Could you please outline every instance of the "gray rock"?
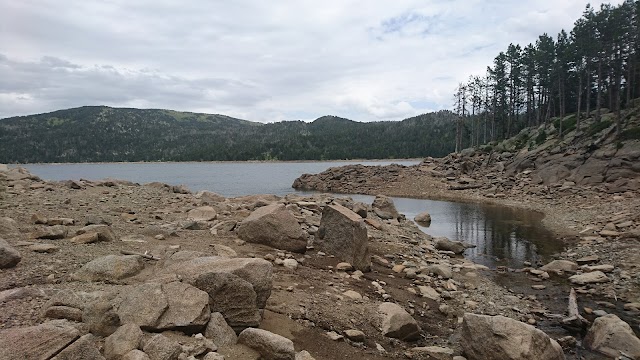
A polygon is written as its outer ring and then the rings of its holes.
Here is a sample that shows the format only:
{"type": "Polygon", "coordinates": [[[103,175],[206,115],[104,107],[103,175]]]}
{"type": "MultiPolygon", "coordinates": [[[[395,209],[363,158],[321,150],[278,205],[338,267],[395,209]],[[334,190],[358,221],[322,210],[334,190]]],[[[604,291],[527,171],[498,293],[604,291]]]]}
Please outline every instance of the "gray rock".
{"type": "Polygon", "coordinates": [[[559,344],[543,332],[530,325],[502,316],[479,315],[466,313],[463,318],[462,330],[460,342],[467,357],[472,359],[483,360],[503,359],[508,360],[565,360],[564,354],[559,344]]]}
{"type": "Polygon", "coordinates": [[[367,218],[368,212],[368,207],[366,204],[359,202],[355,202],[352,208],[352,211],[357,214],[363,218],[367,218]]]}
{"type": "Polygon", "coordinates": [[[454,352],[452,349],[446,347],[434,346],[430,346],[426,347],[416,347],[409,349],[408,353],[411,354],[411,359],[442,360],[452,360],[454,352]]]}
{"type": "Polygon", "coordinates": [[[278,249],[301,253],[305,252],[307,244],[307,239],[297,220],[291,212],[282,204],[273,204],[267,206],[261,207],[255,210],[245,219],[238,225],[237,232],[239,238],[248,242],[262,244],[278,249]]]}
{"type": "Polygon", "coordinates": [[[7,243],[4,239],[0,238],[0,268],[8,268],[15,267],[21,260],[21,256],[19,252],[14,248],[7,243]]]}
{"type": "Polygon", "coordinates": [[[33,326],[22,328],[15,328],[4,330],[0,330],[0,359],[49,359],[72,343],[80,337],[80,332],[65,321],[55,321],[33,326]]]}
{"type": "Polygon", "coordinates": [[[461,242],[457,241],[453,241],[445,237],[439,237],[435,239],[434,238],[435,242],[434,247],[439,250],[450,251],[456,254],[462,254],[467,247],[461,242]]]}
{"type": "Polygon", "coordinates": [[[60,225],[55,226],[50,226],[42,228],[32,233],[32,237],[36,239],[45,239],[52,240],[63,239],[67,236],[68,232],[67,227],[60,225]]]}
{"type": "Polygon", "coordinates": [[[394,204],[392,199],[386,196],[382,195],[377,195],[372,204],[373,211],[382,219],[397,219],[400,215],[397,210],[394,204]]]}
{"type": "Polygon", "coordinates": [[[445,264],[435,264],[433,265],[427,266],[426,271],[433,274],[441,276],[446,279],[450,279],[453,275],[452,270],[450,266],[445,264]]]}
{"type": "Polygon", "coordinates": [[[381,322],[380,328],[384,336],[395,338],[406,341],[411,341],[419,338],[421,330],[416,321],[400,306],[394,303],[385,302],[378,305],[378,310],[381,322]]]}
{"type": "Polygon", "coordinates": [[[89,326],[91,333],[105,337],[110,335],[116,331],[121,325],[119,316],[118,316],[113,308],[112,300],[118,294],[114,292],[106,294],[105,295],[87,303],[83,310],[82,321],[89,326]]]}
{"type": "Polygon", "coordinates": [[[142,351],[137,349],[134,349],[129,352],[122,357],[121,360],[150,360],[150,359],[148,355],[142,351]]]}
{"type": "Polygon", "coordinates": [[[582,285],[587,284],[594,283],[598,283],[609,282],[610,280],[603,272],[599,271],[595,271],[571,276],[569,279],[571,283],[582,285]]]}
{"type": "Polygon", "coordinates": [[[344,335],[350,340],[356,342],[364,342],[366,337],[364,333],[362,331],[354,329],[349,329],[344,331],[344,335]]]}
{"type": "Polygon", "coordinates": [[[0,217],[0,238],[16,238],[20,236],[20,232],[16,221],[8,217],[0,217]]]}
{"type": "Polygon", "coordinates": [[[308,351],[304,350],[303,350],[295,354],[295,360],[315,360],[315,359],[308,351]]]}
{"type": "Polygon", "coordinates": [[[292,341],[284,337],[265,330],[253,328],[248,328],[241,332],[238,338],[238,343],[243,344],[259,352],[262,358],[266,360],[295,360],[295,349],[292,341]]]}
{"type": "Polygon", "coordinates": [[[260,312],[257,303],[257,295],[252,284],[238,276],[231,273],[219,272],[221,273],[209,272],[199,276],[193,285],[198,288],[206,292],[209,296],[209,302],[211,310],[222,314],[230,326],[236,329],[241,329],[252,326],[258,326],[260,322],[261,318],[260,312]]]}
{"type": "Polygon", "coordinates": [[[209,206],[203,206],[190,210],[187,214],[187,218],[196,222],[201,221],[211,221],[216,219],[217,213],[213,207],[209,206]]]}
{"type": "Polygon", "coordinates": [[[230,273],[235,275],[250,283],[257,295],[256,302],[258,308],[264,308],[267,300],[270,296],[273,278],[272,271],[273,266],[270,262],[263,259],[251,258],[228,258],[212,256],[194,259],[169,266],[163,271],[166,273],[173,273],[181,277],[184,282],[194,285],[198,278],[208,273],[230,273]]]}
{"type": "Polygon", "coordinates": [[[79,235],[90,232],[94,232],[98,234],[98,240],[108,242],[115,241],[117,238],[110,226],[106,225],[89,225],[82,228],[75,233],[79,235]]]}
{"type": "Polygon", "coordinates": [[[371,267],[371,259],[369,251],[367,229],[363,219],[358,215],[352,211],[340,205],[329,205],[324,208],[322,215],[318,232],[318,236],[314,244],[321,250],[338,257],[343,261],[348,262],[357,269],[363,271],[369,271],[371,267]]]}
{"type": "Polygon", "coordinates": [[[104,360],[105,358],[100,352],[96,344],[96,338],[90,334],[86,334],[78,339],[55,356],[51,360],[104,360]]]}
{"type": "Polygon", "coordinates": [[[133,255],[125,255],[121,256],[113,255],[109,255],[92,260],[72,275],[73,280],[86,281],[116,281],[138,274],[144,267],[144,263],[141,256],[133,255]]]}
{"type": "Polygon", "coordinates": [[[156,334],[143,344],[143,351],[149,356],[150,360],[177,360],[179,355],[182,351],[180,344],[168,338],[161,334],[156,334]]]}
{"type": "Polygon", "coordinates": [[[576,272],[578,268],[578,264],[574,262],[566,260],[554,260],[540,268],[542,271],[559,273],[566,272],[576,272]]]}
{"type": "Polygon", "coordinates": [[[66,319],[81,322],[82,320],[83,311],[82,309],[66,306],[49,306],[46,310],[43,316],[47,318],[58,319],[66,319]]]}
{"type": "Polygon", "coordinates": [[[585,346],[608,357],[615,358],[621,357],[623,354],[627,357],[633,359],[640,359],[640,341],[628,324],[613,314],[609,314],[595,319],[584,340],[585,346]]]}
{"type": "Polygon", "coordinates": [[[225,197],[221,195],[214,192],[208,191],[201,191],[195,194],[195,198],[200,199],[203,203],[211,205],[214,204],[221,202],[223,202],[227,199],[225,197]]]}
{"type": "Polygon", "coordinates": [[[96,232],[88,232],[78,235],[77,235],[70,240],[72,243],[81,244],[85,244],[94,243],[99,241],[99,234],[96,232]]]}
{"type": "Polygon", "coordinates": [[[160,330],[179,329],[193,331],[201,329],[208,323],[210,314],[208,294],[188,284],[179,282],[171,282],[166,284],[154,283],[140,284],[123,289],[114,302],[115,311],[122,323],[130,323],[135,324],[146,330],[156,331],[160,330]]]}
{"type": "Polygon", "coordinates": [[[138,348],[144,335],[142,331],[138,325],[130,323],[120,327],[112,334],[105,339],[104,349],[104,353],[107,359],[119,359],[131,351],[138,348]]]}
{"type": "Polygon", "coordinates": [[[39,253],[52,253],[57,251],[61,248],[52,244],[35,244],[28,247],[28,250],[39,253]]]}
{"type": "Polygon", "coordinates": [[[414,221],[419,224],[422,225],[426,225],[428,226],[431,222],[431,217],[429,213],[425,211],[425,212],[420,213],[414,217],[414,221]]]}
{"type": "Polygon", "coordinates": [[[210,339],[219,347],[233,345],[235,345],[237,341],[237,336],[235,332],[227,323],[224,318],[222,314],[218,312],[212,313],[204,334],[206,338],[210,339]]]}
{"type": "Polygon", "coordinates": [[[203,360],[225,360],[225,359],[224,355],[214,352],[210,352],[203,357],[203,360]]]}

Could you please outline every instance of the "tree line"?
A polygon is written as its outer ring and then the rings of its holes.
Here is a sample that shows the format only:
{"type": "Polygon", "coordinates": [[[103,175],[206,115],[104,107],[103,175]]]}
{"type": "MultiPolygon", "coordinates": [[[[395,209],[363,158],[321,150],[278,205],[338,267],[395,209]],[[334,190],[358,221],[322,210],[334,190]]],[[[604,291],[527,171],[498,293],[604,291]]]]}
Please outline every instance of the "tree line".
{"type": "MultiPolygon", "coordinates": [[[[525,46],[510,44],[505,51],[499,53],[483,75],[473,75],[465,82],[459,84],[454,95],[454,110],[458,117],[456,121],[455,144],[456,152],[467,146],[474,146],[511,137],[524,127],[548,124],[551,118],[560,117],[575,113],[575,128],[581,130],[581,121],[590,116],[599,123],[604,108],[614,112],[617,134],[621,132],[624,120],[621,110],[631,106],[639,91],[638,73],[640,48],[640,1],[626,0],[621,5],[602,4],[598,10],[587,4],[582,15],[569,32],[562,29],[555,38],[544,32],[536,41],[525,46]]],[[[563,121],[559,121],[559,133],[563,134],[563,121]]]]}
{"type": "Polygon", "coordinates": [[[251,122],[220,115],[187,113],[167,110],[113,108],[100,106],[93,106],[62,110],[44,114],[0,119],[0,163],[71,162],[166,161],[234,161],[257,160],[326,160],[412,158],[431,156],[443,156],[453,151],[453,132],[455,115],[450,110],[426,114],[396,122],[386,121],[363,123],[333,116],[324,116],[310,123],[299,121],[287,121],[265,124],[251,122]]]}

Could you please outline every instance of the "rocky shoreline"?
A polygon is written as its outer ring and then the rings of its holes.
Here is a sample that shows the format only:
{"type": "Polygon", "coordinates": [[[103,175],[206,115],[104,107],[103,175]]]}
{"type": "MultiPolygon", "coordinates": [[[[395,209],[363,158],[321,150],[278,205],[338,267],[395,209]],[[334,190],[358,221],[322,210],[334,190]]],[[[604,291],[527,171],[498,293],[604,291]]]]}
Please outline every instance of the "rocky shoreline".
{"type": "MultiPolygon", "coordinates": [[[[615,329],[613,340],[623,339],[627,356],[635,359],[638,339],[623,321],[595,310],[584,316],[595,323],[589,353],[576,332],[551,337],[532,326],[565,320],[569,315],[550,312],[546,298],[506,288],[493,281],[490,270],[455,254],[463,250],[457,242],[430,237],[397,212],[389,199],[379,195],[371,205],[329,195],[289,196],[257,195],[230,199],[208,192],[193,194],[185,188],[156,183],[141,185],[119,180],[46,182],[20,169],[0,169],[0,239],[0,263],[0,359],[20,357],[51,359],[334,359],[338,358],[491,359],[504,352],[504,358],[598,358],[614,344],[598,335],[615,329]],[[521,355],[506,357],[515,348],[521,355]]],[[[351,191],[351,177],[357,179],[358,193],[425,196],[410,186],[433,189],[444,185],[442,194],[458,193],[430,171],[429,159],[418,167],[376,167],[374,176],[345,167],[330,172],[348,171],[339,180],[345,191],[351,191]],[[423,173],[435,180],[429,184],[412,177],[423,173]]],[[[559,271],[578,275],[580,297],[611,291],[637,318],[637,269],[626,262],[600,255],[580,268],[565,264],[559,271]],[[596,275],[597,284],[583,277],[596,275]],[[618,293],[620,288],[630,289],[624,296],[618,293]]],[[[577,260],[599,243],[599,236],[585,237],[563,257],[577,260]]],[[[549,269],[519,268],[543,287],[558,269],[554,263],[549,269]]],[[[620,249],[621,255],[634,256],[633,248],[620,249]]],[[[516,201],[493,197],[492,201],[516,201]]],[[[635,247],[636,239],[625,243],[635,247]]]]}

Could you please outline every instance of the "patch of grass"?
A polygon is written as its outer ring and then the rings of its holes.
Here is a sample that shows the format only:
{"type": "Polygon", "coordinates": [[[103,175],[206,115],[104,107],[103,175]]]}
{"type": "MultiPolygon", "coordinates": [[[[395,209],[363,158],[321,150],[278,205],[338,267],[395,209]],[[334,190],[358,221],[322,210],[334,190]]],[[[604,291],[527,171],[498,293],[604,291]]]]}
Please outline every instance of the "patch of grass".
{"type": "Polygon", "coordinates": [[[546,131],[543,130],[536,136],[535,141],[536,145],[540,145],[544,143],[546,141],[547,135],[546,131]]]}
{"type": "Polygon", "coordinates": [[[634,127],[625,130],[621,133],[619,139],[620,141],[631,140],[640,140],[640,127],[634,127]]]}
{"type": "Polygon", "coordinates": [[[599,122],[594,122],[589,129],[588,135],[594,135],[611,126],[613,122],[610,120],[602,120],[599,122]]]}
{"type": "MultiPolygon", "coordinates": [[[[574,130],[575,130],[576,126],[577,119],[575,114],[567,116],[563,119],[562,120],[562,130],[563,134],[565,134],[574,130]]],[[[555,127],[559,130],[560,129],[560,125],[561,119],[557,118],[553,123],[555,127]]]]}

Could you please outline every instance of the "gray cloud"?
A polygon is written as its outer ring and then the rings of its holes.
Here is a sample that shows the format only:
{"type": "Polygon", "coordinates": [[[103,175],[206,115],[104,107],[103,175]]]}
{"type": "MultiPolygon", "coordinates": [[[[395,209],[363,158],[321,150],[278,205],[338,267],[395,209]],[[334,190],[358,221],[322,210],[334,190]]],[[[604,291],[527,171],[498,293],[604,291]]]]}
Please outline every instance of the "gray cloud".
{"type": "Polygon", "coordinates": [[[274,121],[300,118],[308,120],[327,114],[346,116],[358,120],[395,120],[425,112],[450,107],[452,91],[458,82],[473,74],[482,74],[493,58],[511,42],[526,44],[545,31],[554,35],[562,28],[568,28],[580,16],[585,4],[582,0],[523,2],[515,0],[428,0],[370,1],[330,0],[320,3],[309,0],[266,2],[251,0],[228,2],[193,1],[182,3],[167,0],[111,1],[102,2],[41,0],[36,2],[0,0],[3,9],[0,18],[0,117],[27,114],[85,105],[135,106],[218,113],[259,121],[274,121]]]}

